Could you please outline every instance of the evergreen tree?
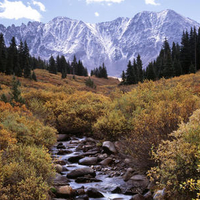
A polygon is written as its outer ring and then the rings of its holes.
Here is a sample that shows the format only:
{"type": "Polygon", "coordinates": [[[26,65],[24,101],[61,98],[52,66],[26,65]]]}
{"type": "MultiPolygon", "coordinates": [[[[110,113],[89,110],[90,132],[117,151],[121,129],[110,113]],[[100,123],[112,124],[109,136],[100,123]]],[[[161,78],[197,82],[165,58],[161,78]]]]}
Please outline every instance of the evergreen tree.
{"type": "Polygon", "coordinates": [[[185,34],[183,31],[183,34],[181,44],[181,62],[182,70],[183,74],[188,74],[189,72],[189,67],[191,63],[190,54],[191,56],[190,52],[190,48],[189,37],[187,30],[185,34]]]}
{"type": "Polygon", "coordinates": [[[154,69],[153,64],[154,63],[150,62],[147,68],[147,75],[146,75],[148,80],[156,80],[156,77],[154,69]]]}
{"type": "Polygon", "coordinates": [[[11,96],[11,104],[14,105],[14,102],[18,102],[24,104],[25,100],[21,97],[21,92],[19,88],[21,85],[21,84],[18,79],[17,81],[14,75],[13,77],[12,83],[11,94],[10,92],[11,96]]]}
{"type": "Polygon", "coordinates": [[[32,80],[37,81],[37,78],[35,72],[33,70],[31,77],[32,80]]]}
{"type": "Polygon", "coordinates": [[[6,48],[3,34],[1,32],[0,37],[0,72],[5,72],[6,68],[6,48]]]}
{"type": "Polygon", "coordinates": [[[72,71],[73,75],[77,74],[77,60],[75,54],[73,60],[71,64],[73,72],[72,71]]]}
{"type": "Polygon", "coordinates": [[[31,66],[29,61],[30,57],[28,45],[27,44],[25,40],[24,44],[24,48],[23,52],[24,58],[24,78],[31,78],[31,66]]]}
{"type": "Polygon", "coordinates": [[[137,58],[137,62],[138,74],[138,80],[139,82],[143,82],[144,78],[143,75],[142,62],[140,55],[138,54],[137,58]]]}
{"type": "Polygon", "coordinates": [[[123,69],[122,74],[121,76],[122,80],[121,84],[126,84],[126,75],[123,69]]]}
{"type": "Polygon", "coordinates": [[[132,66],[130,59],[127,66],[126,75],[126,83],[129,84],[134,84],[135,83],[135,79],[134,75],[133,64],[132,66]]]}
{"type": "Polygon", "coordinates": [[[196,54],[197,61],[196,70],[199,70],[200,68],[200,28],[198,29],[197,42],[196,46],[197,50],[196,52],[197,56],[196,54]]]}
{"type": "Polygon", "coordinates": [[[56,58],[56,63],[57,71],[62,73],[61,57],[60,59],[59,54],[56,58]]]}
{"type": "Polygon", "coordinates": [[[138,82],[138,68],[135,58],[133,61],[133,75],[134,79],[133,80],[133,84],[137,84],[138,82]]]}
{"type": "Polygon", "coordinates": [[[57,69],[55,61],[52,55],[51,56],[49,60],[49,72],[55,74],[57,74],[57,69]]]}
{"type": "Polygon", "coordinates": [[[173,63],[174,75],[176,76],[180,76],[182,73],[182,69],[180,61],[181,60],[175,59],[173,63]]]}
{"type": "Polygon", "coordinates": [[[101,73],[101,77],[108,79],[106,78],[108,78],[107,71],[106,67],[105,66],[103,62],[102,67],[102,69],[100,73],[101,73]]]}
{"type": "Polygon", "coordinates": [[[189,68],[189,73],[196,73],[196,69],[194,65],[195,64],[191,64],[189,68]]]}

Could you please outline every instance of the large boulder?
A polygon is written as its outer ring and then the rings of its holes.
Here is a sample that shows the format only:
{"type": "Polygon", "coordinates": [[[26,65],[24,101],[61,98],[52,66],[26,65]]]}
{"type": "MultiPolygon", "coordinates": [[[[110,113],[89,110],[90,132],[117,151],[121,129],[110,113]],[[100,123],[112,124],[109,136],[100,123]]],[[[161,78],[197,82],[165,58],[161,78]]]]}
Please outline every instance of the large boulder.
{"type": "Polygon", "coordinates": [[[79,164],[84,165],[93,165],[97,164],[98,158],[96,157],[86,157],[84,158],[83,158],[79,160],[79,164]]]}
{"type": "Polygon", "coordinates": [[[76,179],[77,177],[81,177],[87,175],[92,175],[90,176],[95,177],[96,175],[95,171],[91,168],[89,167],[83,167],[85,168],[80,168],[73,170],[67,174],[67,177],[72,179],[76,179]]]}
{"type": "Polygon", "coordinates": [[[132,176],[134,171],[133,168],[128,168],[124,176],[123,177],[124,181],[128,181],[132,176]]]}
{"type": "Polygon", "coordinates": [[[109,141],[107,141],[103,142],[103,146],[102,144],[103,150],[107,153],[113,153],[113,154],[117,153],[117,151],[113,143],[109,141]]]}
{"type": "Polygon", "coordinates": [[[93,188],[89,188],[86,192],[88,196],[88,197],[95,198],[99,198],[104,197],[104,195],[100,193],[97,189],[93,188]]]}
{"type": "Polygon", "coordinates": [[[79,161],[79,160],[83,158],[83,155],[74,155],[76,156],[72,156],[68,158],[68,161],[72,163],[78,163],[79,161]]]}
{"type": "Polygon", "coordinates": [[[113,162],[113,158],[111,157],[109,157],[105,159],[100,162],[101,165],[106,166],[113,162]]]}
{"type": "Polygon", "coordinates": [[[72,186],[67,185],[66,186],[62,186],[58,188],[56,196],[58,197],[65,198],[63,197],[67,198],[72,196],[76,193],[75,192],[71,187],[72,186]]]}
{"type": "Polygon", "coordinates": [[[138,188],[146,189],[148,187],[149,181],[145,175],[136,175],[132,176],[128,182],[135,187],[140,187],[138,188]]]}
{"type": "Polygon", "coordinates": [[[66,141],[70,139],[68,135],[66,134],[57,134],[57,141],[66,141]]]}
{"type": "Polygon", "coordinates": [[[55,164],[54,167],[57,173],[61,173],[63,170],[63,169],[62,165],[58,164],[55,164]]]}
{"type": "Polygon", "coordinates": [[[56,174],[56,175],[53,181],[53,185],[56,186],[61,186],[66,185],[70,182],[69,181],[66,177],[59,174],[56,174]]]}

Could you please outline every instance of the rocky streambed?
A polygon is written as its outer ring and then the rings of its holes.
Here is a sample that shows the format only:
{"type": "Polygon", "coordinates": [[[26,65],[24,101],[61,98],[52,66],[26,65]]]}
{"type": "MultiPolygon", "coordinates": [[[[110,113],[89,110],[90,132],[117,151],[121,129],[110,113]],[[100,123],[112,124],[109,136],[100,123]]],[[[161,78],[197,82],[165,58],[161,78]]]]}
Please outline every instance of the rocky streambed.
{"type": "Polygon", "coordinates": [[[139,174],[132,168],[130,168],[130,159],[126,158],[118,152],[120,147],[119,144],[106,141],[101,144],[97,141],[91,138],[79,138],[73,137],[65,141],[61,141],[66,138],[61,135],[60,136],[57,143],[52,149],[52,155],[54,158],[54,164],[57,172],[54,181],[54,187],[52,190],[52,199],[55,200],[73,199],[80,200],[94,199],[105,200],[109,199],[114,200],[151,200],[153,197],[150,191],[151,184],[145,175],[139,174]]]}

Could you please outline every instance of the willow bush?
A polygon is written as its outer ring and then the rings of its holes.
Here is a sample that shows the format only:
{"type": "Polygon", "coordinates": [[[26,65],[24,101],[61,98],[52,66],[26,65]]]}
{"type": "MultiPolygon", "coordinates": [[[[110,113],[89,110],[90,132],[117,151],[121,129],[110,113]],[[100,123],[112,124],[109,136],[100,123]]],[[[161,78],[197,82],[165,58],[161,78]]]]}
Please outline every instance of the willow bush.
{"type": "Polygon", "coordinates": [[[153,152],[153,158],[158,163],[157,167],[152,168],[149,172],[149,176],[157,183],[159,188],[166,188],[167,199],[181,199],[185,200],[192,199],[200,199],[200,151],[199,153],[200,145],[200,108],[190,117],[189,123],[182,123],[177,131],[175,131],[170,134],[171,140],[162,141],[157,150],[153,152]]]}

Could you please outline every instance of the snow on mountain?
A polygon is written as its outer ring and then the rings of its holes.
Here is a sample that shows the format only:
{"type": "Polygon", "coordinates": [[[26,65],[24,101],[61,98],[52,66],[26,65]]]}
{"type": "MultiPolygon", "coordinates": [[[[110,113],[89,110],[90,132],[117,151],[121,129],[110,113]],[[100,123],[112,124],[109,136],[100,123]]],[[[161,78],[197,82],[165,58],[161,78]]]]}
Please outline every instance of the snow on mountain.
{"type": "Polygon", "coordinates": [[[58,54],[65,56],[67,60],[72,60],[74,55],[83,61],[83,63],[89,70],[99,66],[104,62],[110,75],[119,77],[122,71],[126,69],[128,60],[133,60],[139,53],[143,61],[143,67],[147,66],[148,63],[156,58],[162,46],[164,39],[167,38],[170,44],[173,42],[180,42],[184,30],[190,31],[190,28],[195,26],[200,28],[200,24],[190,19],[180,15],[172,10],[165,10],[159,13],[146,11],[137,14],[132,18],[118,18],[113,21],[99,23],[95,24],[85,23],[81,21],[71,19],[64,17],[58,17],[45,24],[37,22],[29,22],[27,25],[23,24],[17,27],[14,25],[7,27],[7,28],[0,24],[0,31],[4,34],[6,45],[9,45],[11,39],[14,35],[17,41],[26,40],[29,47],[31,55],[42,58],[47,60],[52,54],[55,58],[58,54]]]}

